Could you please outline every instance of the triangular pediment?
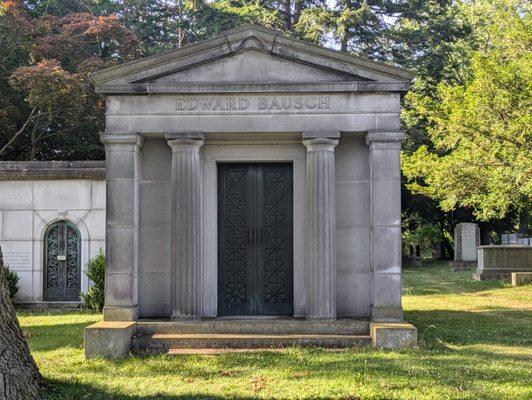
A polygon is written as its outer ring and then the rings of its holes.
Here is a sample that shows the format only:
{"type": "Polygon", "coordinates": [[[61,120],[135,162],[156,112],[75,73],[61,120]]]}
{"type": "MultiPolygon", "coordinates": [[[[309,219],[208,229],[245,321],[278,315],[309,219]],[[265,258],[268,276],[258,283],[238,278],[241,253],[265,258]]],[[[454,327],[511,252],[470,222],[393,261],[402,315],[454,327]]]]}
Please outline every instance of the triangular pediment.
{"type": "Polygon", "coordinates": [[[234,91],[236,86],[240,91],[289,89],[302,91],[309,90],[358,90],[362,88],[378,90],[405,91],[413,77],[411,73],[404,70],[292,39],[284,37],[282,33],[253,25],[222,33],[219,37],[182,48],[100,71],[91,76],[98,92],[103,93],[165,93],[195,91],[234,91]]]}
{"type": "Polygon", "coordinates": [[[196,65],[183,70],[147,80],[151,83],[156,84],[205,83],[214,84],[220,82],[228,84],[260,84],[285,83],[331,82],[354,81],[368,81],[362,77],[320,68],[291,61],[256,51],[246,51],[201,65],[196,65]]]}

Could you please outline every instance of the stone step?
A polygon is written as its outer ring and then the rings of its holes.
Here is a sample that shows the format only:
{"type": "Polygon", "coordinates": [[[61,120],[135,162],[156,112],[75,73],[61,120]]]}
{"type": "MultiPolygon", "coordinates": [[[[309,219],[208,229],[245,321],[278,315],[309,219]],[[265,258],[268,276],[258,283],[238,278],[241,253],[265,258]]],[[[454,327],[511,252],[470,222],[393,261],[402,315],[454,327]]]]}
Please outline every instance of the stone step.
{"type": "Polygon", "coordinates": [[[152,320],[138,321],[136,332],[143,335],[162,334],[255,334],[288,335],[292,334],[311,335],[320,335],[324,334],[337,335],[369,335],[369,320],[346,318],[333,321],[309,321],[304,319],[286,318],[277,319],[220,319],[196,321],[156,321],[152,320]]]}
{"type": "Polygon", "coordinates": [[[171,353],[173,349],[222,349],[226,348],[237,349],[257,349],[278,348],[298,346],[313,346],[327,348],[361,347],[371,345],[371,339],[369,335],[315,335],[293,334],[289,335],[281,334],[193,334],[157,333],[150,335],[135,335],[132,342],[132,352],[139,354],[164,353],[171,353]]]}

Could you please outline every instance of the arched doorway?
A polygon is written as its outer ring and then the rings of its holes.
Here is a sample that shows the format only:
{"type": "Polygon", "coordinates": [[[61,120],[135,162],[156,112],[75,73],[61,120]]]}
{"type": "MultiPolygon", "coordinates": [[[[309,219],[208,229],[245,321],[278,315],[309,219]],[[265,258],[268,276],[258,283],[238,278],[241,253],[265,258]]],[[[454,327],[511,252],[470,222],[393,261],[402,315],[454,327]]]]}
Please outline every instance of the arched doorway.
{"type": "Polygon", "coordinates": [[[68,221],[59,221],[50,225],[46,231],[44,237],[44,280],[43,297],[44,301],[78,301],[81,287],[81,236],[78,230],[74,224],[68,221]]]}

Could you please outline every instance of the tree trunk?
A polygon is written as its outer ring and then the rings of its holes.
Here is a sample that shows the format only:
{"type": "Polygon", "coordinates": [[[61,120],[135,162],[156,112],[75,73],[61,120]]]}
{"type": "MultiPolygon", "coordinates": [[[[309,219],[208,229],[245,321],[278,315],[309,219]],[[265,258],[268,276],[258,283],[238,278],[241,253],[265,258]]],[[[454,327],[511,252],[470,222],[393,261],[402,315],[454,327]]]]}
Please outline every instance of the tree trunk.
{"type": "Polygon", "coordinates": [[[291,8],[291,0],[284,0],[283,3],[284,13],[284,17],[285,23],[284,21],[285,29],[287,30],[291,30],[292,25],[291,8]]]}
{"type": "Polygon", "coordinates": [[[37,147],[37,141],[38,141],[37,137],[37,133],[38,127],[40,123],[41,117],[41,115],[39,115],[36,120],[30,135],[31,141],[31,148],[29,158],[30,162],[34,160],[37,147]]]}
{"type": "Polygon", "coordinates": [[[292,25],[294,25],[298,22],[302,12],[302,6],[303,8],[302,0],[296,0],[295,3],[294,17],[293,20],[292,25]]]}
{"type": "Polygon", "coordinates": [[[0,399],[19,400],[28,400],[41,399],[40,394],[44,381],[31,355],[16,316],[14,307],[12,301],[9,296],[8,288],[4,278],[4,273],[2,253],[0,248],[0,399]]]}

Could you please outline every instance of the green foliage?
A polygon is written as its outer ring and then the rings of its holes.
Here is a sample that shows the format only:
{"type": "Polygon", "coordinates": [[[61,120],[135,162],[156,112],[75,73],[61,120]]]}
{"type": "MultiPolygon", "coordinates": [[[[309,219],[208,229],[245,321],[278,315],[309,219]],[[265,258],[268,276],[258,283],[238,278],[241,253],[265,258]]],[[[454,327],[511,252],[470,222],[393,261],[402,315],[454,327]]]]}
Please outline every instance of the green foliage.
{"type": "MultiPolygon", "coordinates": [[[[441,232],[438,226],[435,224],[426,223],[422,221],[418,214],[414,214],[403,219],[403,224],[406,226],[412,226],[412,229],[403,229],[402,232],[403,246],[405,249],[412,245],[412,246],[419,245],[423,248],[429,248],[434,244],[441,240],[441,232]]],[[[451,239],[448,236],[447,239],[451,239]]]]}
{"type": "Polygon", "coordinates": [[[493,221],[504,217],[505,225],[511,226],[520,210],[530,209],[530,62],[530,5],[523,0],[481,0],[473,2],[462,0],[254,0],[132,0],[128,1],[108,0],[29,0],[0,3],[0,159],[100,159],[105,156],[97,134],[104,129],[104,103],[89,83],[88,74],[104,67],[210,38],[225,30],[247,23],[255,23],[284,31],[286,35],[406,67],[416,72],[416,80],[403,102],[402,119],[407,130],[403,172],[409,183],[404,187],[403,212],[411,221],[409,229],[425,224],[437,226],[443,242],[457,221],[483,219],[493,228],[493,221]]]}
{"type": "Polygon", "coordinates": [[[532,51],[532,22],[529,10],[520,8],[518,2],[513,0],[476,2],[468,11],[475,35],[481,46],[471,54],[471,64],[464,73],[467,77],[464,84],[442,82],[438,85],[436,98],[425,96],[417,100],[417,112],[426,117],[430,124],[428,129],[431,145],[423,145],[411,154],[403,156],[403,171],[409,180],[407,187],[414,192],[423,194],[439,201],[443,210],[448,211],[460,206],[472,209],[478,219],[502,218],[513,209],[529,209],[532,199],[532,51]]]}
{"type": "Polygon", "coordinates": [[[101,312],[104,306],[104,296],[105,266],[105,256],[102,250],[100,249],[99,253],[88,261],[86,274],[91,282],[91,284],[87,293],[81,293],[81,297],[85,308],[96,311],[101,312]]]}
{"type": "Polygon", "coordinates": [[[41,1],[17,2],[4,2],[0,19],[0,92],[0,158],[7,159],[101,159],[104,153],[97,133],[104,129],[104,105],[101,97],[96,94],[88,79],[89,74],[101,68],[139,56],[136,38],[114,15],[98,16],[80,2],[51,1],[44,6],[41,1]]]}
{"type": "Polygon", "coordinates": [[[4,265],[4,277],[8,286],[9,292],[11,299],[14,299],[19,290],[19,284],[20,278],[16,272],[11,270],[8,265],[4,265]]]}

